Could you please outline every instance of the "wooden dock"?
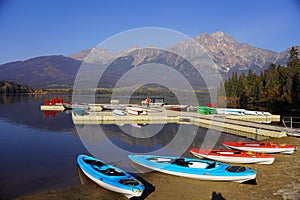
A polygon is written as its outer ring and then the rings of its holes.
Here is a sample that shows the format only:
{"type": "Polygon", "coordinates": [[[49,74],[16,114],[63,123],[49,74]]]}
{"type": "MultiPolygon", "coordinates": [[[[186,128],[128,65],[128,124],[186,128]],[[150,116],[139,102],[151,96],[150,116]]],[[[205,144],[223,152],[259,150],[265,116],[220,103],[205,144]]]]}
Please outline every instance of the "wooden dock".
{"type": "Polygon", "coordinates": [[[94,112],[88,112],[82,116],[72,113],[72,119],[74,124],[131,124],[135,123],[142,124],[157,124],[176,123],[189,124],[202,127],[238,135],[244,136],[255,139],[263,139],[269,137],[277,138],[287,136],[284,127],[279,127],[263,123],[276,122],[280,121],[280,115],[262,116],[241,116],[219,115],[205,115],[194,112],[182,112],[167,110],[162,107],[160,108],[147,109],[147,115],[140,115],[136,116],[130,115],[121,116],[115,115],[110,111],[94,112]]]}

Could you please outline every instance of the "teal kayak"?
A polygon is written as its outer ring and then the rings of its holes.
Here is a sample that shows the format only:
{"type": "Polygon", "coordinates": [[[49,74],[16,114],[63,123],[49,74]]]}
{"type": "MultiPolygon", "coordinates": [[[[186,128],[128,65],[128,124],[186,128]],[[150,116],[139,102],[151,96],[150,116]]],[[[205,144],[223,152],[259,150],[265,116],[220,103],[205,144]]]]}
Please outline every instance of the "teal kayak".
{"type": "Polygon", "coordinates": [[[144,190],[144,185],[134,177],[129,174],[123,170],[113,166],[107,164],[103,161],[90,156],[83,155],[79,155],[77,159],[78,164],[81,169],[86,176],[99,185],[109,190],[123,194],[128,198],[141,196],[144,190]]]}
{"type": "Polygon", "coordinates": [[[256,178],[256,172],[251,168],[226,164],[221,163],[207,160],[203,160],[191,158],[186,158],[166,156],[142,155],[129,155],[130,160],[137,164],[149,169],[173,175],[181,176],[196,179],[202,180],[217,181],[232,181],[241,183],[246,181],[251,180],[256,178]]]}

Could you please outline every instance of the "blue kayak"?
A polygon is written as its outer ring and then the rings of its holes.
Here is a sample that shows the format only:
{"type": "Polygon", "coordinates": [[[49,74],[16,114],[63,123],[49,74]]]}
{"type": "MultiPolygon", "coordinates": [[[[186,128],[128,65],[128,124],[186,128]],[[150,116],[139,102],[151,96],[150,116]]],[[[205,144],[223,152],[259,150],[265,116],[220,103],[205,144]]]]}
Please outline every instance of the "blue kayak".
{"type": "Polygon", "coordinates": [[[143,155],[129,155],[128,157],[135,163],[149,169],[173,175],[181,176],[191,178],[202,180],[217,181],[232,181],[241,183],[246,181],[251,180],[256,178],[256,172],[251,168],[247,168],[242,166],[238,166],[211,161],[207,160],[203,160],[191,158],[186,158],[165,156],[143,155]]]}
{"type": "Polygon", "coordinates": [[[99,185],[109,190],[120,193],[124,194],[128,198],[141,196],[144,190],[144,185],[139,181],[135,178],[121,169],[107,164],[103,161],[90,156],[83,155],[79,155],[77,159],[78,164],[81,169],[86,176],[99,185]]]}

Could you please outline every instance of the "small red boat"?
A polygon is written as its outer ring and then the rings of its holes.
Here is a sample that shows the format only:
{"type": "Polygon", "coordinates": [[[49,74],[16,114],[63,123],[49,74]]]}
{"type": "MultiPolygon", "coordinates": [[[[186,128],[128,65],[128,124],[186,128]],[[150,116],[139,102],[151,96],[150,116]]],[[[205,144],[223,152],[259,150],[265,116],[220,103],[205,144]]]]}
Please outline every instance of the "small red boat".
{"type": "Polygon", "coordinates": [[[277,153],[292,154],[296,149],[296,147],[292,145],[281,144],[269,142],[222,142],[223,145],[228,148],[233,149],[245,151],[261,152],[266,153],[277,153]]]}
{"type": "Polygon", "coordinates": [[[191,148],[190,151],[192,154],[196,156],[196,157],[209,159],[223,162],[236,163],[244,163],[251,164],[249,163],[264,164],[272,164],[275,160],[274,156],[266,154],[255,152],[250,152],[234,150],[207,150],[197,149],[191,148]]]}

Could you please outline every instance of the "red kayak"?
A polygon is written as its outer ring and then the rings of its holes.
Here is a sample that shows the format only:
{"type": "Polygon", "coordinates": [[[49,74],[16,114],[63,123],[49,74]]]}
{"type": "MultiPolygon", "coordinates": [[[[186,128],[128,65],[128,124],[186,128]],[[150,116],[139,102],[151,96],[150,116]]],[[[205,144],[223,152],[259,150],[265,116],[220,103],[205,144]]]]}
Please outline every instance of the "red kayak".
{"type": "Polygon", "coordinates": [[[255,152],[250,152],[234,150],[207,150],[195,149],[191,148],[190,151],[192,154],[196,156],[196,157],[209,159],[223,162],[236,163],[246,163],[251,164],[249,163],[264,164],[272,164],[275,160],[274,156],[266,154],[255,152]]]}
{"type": "Polygon", "coordinates": [[[268,153],[277,153],[292,154],[296,149],[296,147],[292,145],[281,144],[269,142],[222,142],[223,145],[228,148],[245,151],[261,152],[268,153]]]}

